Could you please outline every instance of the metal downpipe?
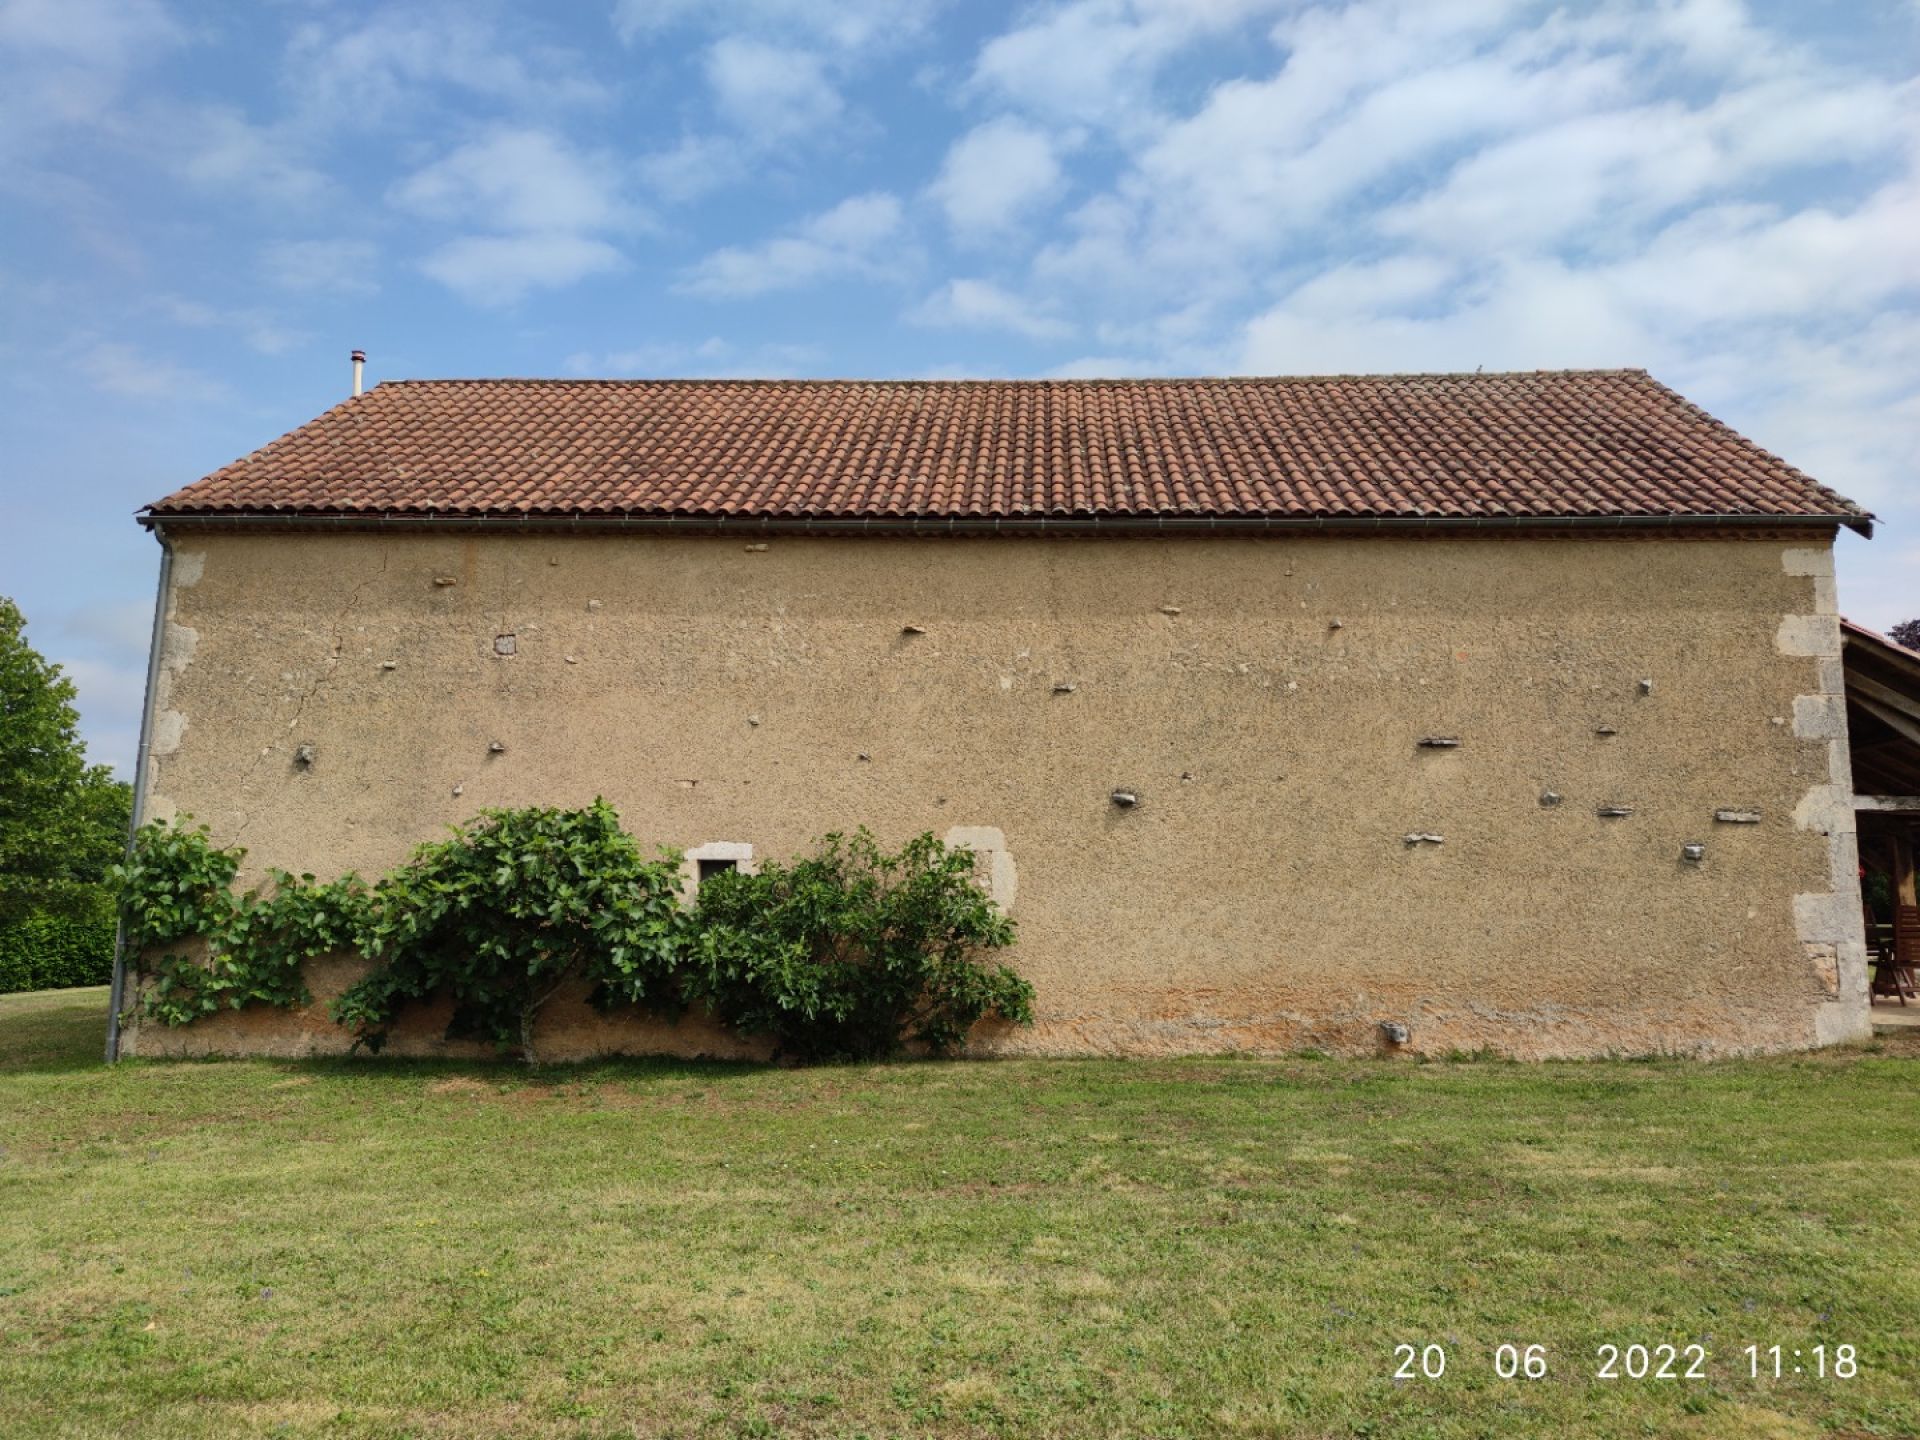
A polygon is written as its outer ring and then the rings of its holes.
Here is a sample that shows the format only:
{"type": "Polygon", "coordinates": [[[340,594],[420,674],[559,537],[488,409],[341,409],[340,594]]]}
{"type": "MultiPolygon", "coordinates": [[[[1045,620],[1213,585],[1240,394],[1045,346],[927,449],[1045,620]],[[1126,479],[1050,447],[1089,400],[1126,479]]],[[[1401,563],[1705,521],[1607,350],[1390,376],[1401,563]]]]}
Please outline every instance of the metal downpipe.
{"type": "MultiPolygon", "coordinates": [[[[150,749],[157,680],[163,645],[173,554],[171,542],[162,526],[156,523],[152,528],[161,546],[161,553],[138,742],[132,807],[125,853],[130,858],[146,804],[150,774],[150,749]]],[[[126,1001],[126,925],[123,911],[117,925],[104,1059],[111,1064],[119,1059],[121,1036],[120,1016],[126,1001]]]]}

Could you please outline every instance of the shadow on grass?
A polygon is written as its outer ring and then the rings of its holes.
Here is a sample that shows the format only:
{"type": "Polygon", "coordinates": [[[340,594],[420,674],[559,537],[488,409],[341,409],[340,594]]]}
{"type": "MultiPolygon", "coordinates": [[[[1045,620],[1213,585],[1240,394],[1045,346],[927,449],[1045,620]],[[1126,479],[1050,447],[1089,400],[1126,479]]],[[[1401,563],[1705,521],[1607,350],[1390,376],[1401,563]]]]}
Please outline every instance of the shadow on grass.
{"type": "Polygon", "coordinates": [[[529,1065],[515,1056],[483,1057],[380,1056],[365,1053],[252,1061],[226,1057],[134,1061],[129,1063],[161,1065],[268,1063],[286,1075],[349,1081],[365,1079],[441,1081],[472,1079],[503,1090],[530,1087],[559,1090],[611,1082],[699,1080],[705,1082],[738,1081],[779,1071],[782,1067],[762,1062],[665,1056],[651,1057],[612,1056],[529,1065]]]}
{"type": "MultiPolygon", "coordinates": [[[[414,1057],[359,1054],[294,1058],[201,1057],[156,1059],[126,1058],[125,1066],[218,1066],[230,1064],[270,1064],[277,1072],[346,1079],[366,1077],[442,1079],[469,1075],[499,1085],[533,1084],[555,1086],[611,1080],[686,1079],[721,1081],[763,1074],[781,1067],[760,1062],[659,1057],[606,1057],[530,1066],[516,1057],[414,1057]]],[[[109,988],[102,987],[0,994],[0,1074],[47,1074],[103,1067],[109,988]]]]}
{"type": "Polygon", "coordinates": [[[0,995],[0,1073],[70,1071],[103,1065],[109,995],[108,986],[29,992],[0,995]]]}
{"type": "MultiPolygon", "coordinates": [[[[716,1080],[762,1073],[777,1067],[742,1061],[676,1059],[672,1057],[610,1057],[574,1062],[530,1066],[515,1057],[481,1058],[395,1057],[362,1053],[344,1056],[265,1060],[278,1071],[316,1075],[442,1078],[470,1074],[500,1083],[525,1081],[560,1084],[596,1079],[700,1076],[716,1080]]],[[[0,1073],[55,1073],[103,1067],[109,988],[101,987],[0,994],[0,1073]]],[[[205,1057],[144,1060],[130,1057],[121,1063],[131,1066],[177,1066],[263,1063],[241,1057],[205,1057]]]]}
{"type": "MultiPolygon", "coordinates": [[[[121,1063],[131,1066],[270,1064],[278,1073],[349,1080],[374,1077],[442,1080],[465,1076],[507,1089],[527,1085],[556,1088],[607,1082],[744,1080],[789,1068],[775,1063],[735,1060],[612,1056],[528,1065],[516,1057],[405,1057],[365,1053],[278,1059],[231,1057],[130,1059],[121,1063]]],[[[103,1067],[108,987],[0,994],[0,1074],[59,1073],[103,1067]]],[[[1863,1059],[1920,1060],[1920,1028],[1876,1036],[1866,1044],[1771,1057],[1781,1067],[1847,1067],[1863,1059]]],[[[1509,1069],[1517,1063],[1492,1053],[1379,1060],[1376,1078],[1388,1078],[1406,1069],[1509,1069]]],[[[903,1056],[895,1059],[806,1067],[817,1071],[855,1073],[881,1067],[935,1079],[950,1063],[979,1065],[991,1059],[933,1060],[903,1056]]],[[[1285,1057],[1289,1070],[1298,1069],[1303,1080],[1322,1066],[1349,1079],[1354,1066],[1314,1052],[1285,1057]]],[[[1216,1082],[1232,1077],[1235,1057],[1195,1057],[1168,1061],[1177,1072],[1183,1065],[1200,1067],[1216,1082]]],[[[1701,1061],[1662,1056],[1637,1058],[1634,1064],[1694,1069],[1701,1061]]],[[[1546,1062],[1539,1071],[1580,1070],[1597,1062],[1546,1062]]],[[[1597,1068],[1611,1070],[1618,1061],[1600,1061],[1597,1068]]],[[[1146,1062],[1143,1073],[1159,1068],[1146,1062]]]]}

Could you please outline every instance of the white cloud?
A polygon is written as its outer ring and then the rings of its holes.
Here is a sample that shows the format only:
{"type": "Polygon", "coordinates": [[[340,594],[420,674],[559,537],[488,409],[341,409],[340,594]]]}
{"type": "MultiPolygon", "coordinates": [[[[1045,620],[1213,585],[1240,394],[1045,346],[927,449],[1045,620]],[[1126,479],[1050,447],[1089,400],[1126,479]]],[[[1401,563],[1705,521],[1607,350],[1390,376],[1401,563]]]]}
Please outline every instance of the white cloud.
{"type": "Polygon", "coordinates": [[[213,400],[225,397],[229,389],[221,382],[176,362],[154,357],[129,343],[114,341],[94,341],[79,348],[72,363],[87,380],[102,392],[136,400],[213,400]]]}
{"type": "Polygon", "coordinates": [[[119,652],[123,657],[144,656],[151,635],[152,605],[147,599],[121,602],[98,602],[82,605],[55,617],[54,624],[61,636],[85,644],[119,652]]]}
{"type": "Polygon", "coordinates": [[[1289,298],[1249,321],[1233,369],[1245,373],[1342,373],[1634,366],[1648,363],[1649,333],[1637,319],[1621,309],[1600,281],[1551,259],[1514,263],[1449,291],[1442,302],[1422,301],[1403,307],[1381,304],[1356,292],[1344,308],[1324,294],[1307,296],[1298,306],[1289,298]]]}
{"type": "Polygon", "coordinates": [[[508,33],[482,10],[442,4],[379,10],[359,24],[342,25],[335,18],[298,27],[286,49],[287,86],[313,120],[350,129],[374,125],[438,100],[444,87],[525,112],[604,102],[610,98],[604,87],[587,77],[582,57],[508,33]]]}
{"type": "Polygon", "coordinates": [[[759,36],[725,35],[705,52],[704,73],[711,102],[725,128],[713,132],[689,131],[672,145],[642,154],[634,165],[637,173],[654,194],[671,203],[691,202],[745,180],[768,158],[845,122],[845,105],[824,56],[802,44],[777,45],[759,36]]]}
{"type": "Polygon", "coordinates": [[[64,611],[53,605],[40,613],[32,628],[35,644],[75,684],[88,763],[109,764],[124,778],[131,778],[145,687],[147,654],[153,618],[151,594],[138,600],[85,602],[64,611]]]}
{"type": "Polygon", "coordinates": [[[507,235],[468,235],[449,241],[431,252],[421,263],[422,271],[474,304],[511,305],[535,290],[563,288],[593,275],[617,271],[625,266],[624,256],[609,243],[587,236],[558,232],[533,232],[507,235]]]}
{"type": "MultiPolygon", "coordinates": [[[[1237,368],[1259,372],[1650,366],[1672,375],[1725,346],[1741,359],[1739,388],[1751,391],[1778,361],[1776,324],[1797,319],[1825,326],[1847,316],[1869,317],[1893,295],[1920,293],[1920,258],[1904,240],[1920,223],[1914,192],[1905,186],[1890,187],[1847,215],[1812,211],[1783,216],[1747,209],[1703,214],[1670,227],[1631,256],[1585,264],[1550,255],[1513,258],[1465,272],[1438,258],[1411,255],[1323,272],[1247,323],[1237,368]]],[[[1715,390],[1731,389],[1724,369],[1715,390]]]]}
{"type": "Polygon", "coordinates": [[[880,278],[900,271],[898,245],[904,214],[898,198],[882,191],[848,198],[832,209],[803,221],[788,233],[753,247],[727,247],[710,254],[684,274],[677,288],[687,293],[713,297],[740,298],[800,287],[852,274],[880,278]]]}
{"type": "MultiPolygon", "coordinates": [[[[302,139],[282,126],[259,126],[233,104],[185,100],[160,92],[143,95],[134,83],[138,72],[202,35],[188,33],[158,0],[0,0],[0,160],[26,158],[75,137],[116,146],[201,189],[280,208],[312,205],[332,193],[329,178],[307,160],[302,139]]],[[[89,185],[70,155],[58,159],[68,197],[89,185]]],[[[32,191],[48,190],[55,181],[32,181],[32,191]]]]}
{"type": "Polygon", "coordinates": [[[1755,26],[1742,0],[1668,0],[1641,19],[1650,37],[1676,50],[1687,62],[1713,70],[1756,73],[1772,69],[1780,57],[1779,49],[1765,32],[1755,26]]]}
{"type": "MultiPolygon", "coordinates": [[[[1277,63],[1270,74],[1218,82],[1186,115],[1166,115],[1143,80],[1117,94],[1115,111],[1095,116],[1132,157],[1114,188],[1081,206],[1068,236],[1043,250],[1038,269],[1041,280],[1146,305],[1196,293],[1230,296],[1288,247],[1324,238],[1347,211],[1484,138],[1534,126],[1619,92],[1624,65],[1613,57],[1542,48],[1530,33],[1506,33],[1496,23],[1525,0],[1462,0],[1456,4],[1382,3],[1294,10],[1274,29],[1277,63]]],[[[1193,24],[1242,22],[1259,7],[1225,2],[1174,17],[1155,7],[1127,7],[1084,0],[1055,14],[1112,18],[1123,11],[1164,41],[1150,52],[1160,59],[1195,36],[1193,24]]],[[[1063,55],[1077,54],[1064,36],[1054,38],[1063,55]]]]}
{"type": "Polygon", "coordinates": [[[719,112],[735,127],[762,140],[783,140],[812,131],[835,120],[843,110],[842,100],[818,56],[807,51],[731,35],[713,44],[706,58],[706,76],[719,112]]]}
{"type": "Polygon", "coordinates": [[[1271,254],[1279,240],[1313,233],[1375,187],[1401,181],[1452,148],[1546,121],[1619,93],[1621,67],[1604,57],[1577,60],[1547,70],[1530,70],[1497,55],[1469,55],[1395,76],[1360,93],[1325,73],[1338,57],[1296,50],[1279,76],[1264,82],[1231,82],[1218,88],[1197,114],[1171,127],[1142,153],[1124,193],[1135,199],[1152,265],[1241,262],[1271,254]],[[1309,81],[1295,79],[1301,68],[1313,72],[1309,81]]]}
{"type": "Polygon", "coordinates": [[[1846,531],[1841,536],[1837,551],[1842,613],[1882,632],[1903,621],[1920,618],[1920,591],[1912,578],[1920,572],[1920,545],[1912,540],[1916,528],[1910,524],[1901,532],[1883,526],[1869,545],[1846,531]]]}
{"type": "Polygon", "coordinates": [[[349,296],[374,294],[379,288],[374,273],[378,258],[378,248],[370,241],[341,238],[273,242],[264,248],[260,261],[261,272],[269,283],[288,291],[349,296]]]}
{"type": "Polygon", "coordinates": [[[1357,313],[1378,313],[1423,304],[1437,295],[1460,274],[1455,266],[1438,259],[1416,255],[1401,255],[1370,262],[1347,262],[1319,272],[1288,295],[1285,306],[1288,313],[1341,320],[1357,313]]]}
{"type": "Polygon", "coordinates": [[[1383,230],[1468,252],[1535,246],[1571,237],[1602,240],[1712,195],[1733,192],[1770,173],[1813,165],[1832,167],[1894,150],[1904,135],[1900,119],[1913,108],[1912,88],[1846,78],[1798,76],[1788,81],[1765,80],[1693,108],[1671,100],[1581,113],[1485,147],[1457,164],[1442,184],[1382,215],[1383,230]]]}
{"type": "Polygon", "coordinates": [[[144,140],[183,178],[201,188],[235,194],[259,205],[308,208],[333,195],[333,183],[324,172],[304,160],[299,139],[283,129],[255,124],[232,105],[210,104],[181,108],[162,106],[142,121],[150,130],[144,140]]]}
{"type": "Polygon", "coordinates": [[[151,299],[150,308],[174,324],[188,328],[224,330],[237,334],[248,348],[259,354],[272,356],[282,354],[304,342],[309,337],[304,332],[286,327],[270,313],[259,308],[225,309],[171,295],[161,294],[151,299]]]}
{"type": "Polygon", "coordinates": [[[1762,206],[1734,205],[1699,211],[1662,232],[1637,253],[1598,272],[1622,299],[1648,313],[1662,315],[1672,326],[1704,326],[1778,316],[1810,319],[1871,312],[1881,301],[1901,292],[1920,292],[1920,176],[1882,188],[1853,211],[1841,213],[1815,207],[1784,214],[1762,206]]]}
{"type": "Polygon", "coordinates": [[[129,66],[154,49],[178,43],[183,37],[182,29],[158,0],[5,0],[0,5],[0,46],[94,66],[121,68],[129,66]]]}
{"type": "Polygon", "coordinates": [[[659,342],[606,352],[578,352],[568,357],[563,368],[571,375],[602,377],[647,377],[772,378],[804,375],[814,370],[827,356],[818,345],[759,342],[743,346],[715,336],[698,343],[659,342]]]}
{"type": "Polygon", "coordinates": [[[1072,326],[991,283],[980,279],[960,278],[949,281],[908,314],[912,322],[931,326],[1009,332],[1033,340],[1054,340],[1072,334],[1072,326]]]}
{"type": "Polygon", "coordinates": [[[1125,378],[1171,374],[1190,368],[1170,364],[1164,356],[1135,353],[1080,356],[1046,371],[1044,378],[1066,380],[1125,378]]]}
{"type": "Polygon", "coordinates": [[[523,232],[596,230],[628,223],[635,217],[620,197],[617,168],[608,160],[580,153],[548,130],[501,127],[479,139],[462,145],[396,184],[389,196],[397,206],[429,219],[458,223],[483,223],[494,229],[523,232]]]}
{"type": "Polygon", "coordinates": [[[888,49],[922,38],[939,6],[938,0],[731,0],[726,6],[714,6],[706,0],[618,0],[614,10],[615,31],[625,43],[656,39],[661,33],[679,26],[727,27],[742,34],[801,41],[848,54],[888,49]]]}
{"type": "Polygon", "coordinates": [[[83,716],[82,736],[89,764],[109,764],[120,778],[131,779],[138,746],[139,721],[145,694],[145,656],[147,637],[143,634],[137,647],[120,660],[105,660],[49,653],[77,687],[77,707],[83,716]]]}
{"type": "MultiPolygon", "coordinates": [[[[1920,514],[1915,514],[1914,455],[1920,452],[1920,327],[1909,313],[1884,313],[1829,337],[1809,337],[1789,325],[1772,325],[1754,332],[1761,342],[1752,351],[1730,348],[1694,358],[1675,373],[1678,382],[1703,394],[1736,396],[1742,423],[1753,436],[1815,477],[1895,519],[1889,551],[1912,546],[1920,532],[1920,514]]],[[[1920,564],[1905,572],[1909,614],[1920,615],[1920,564]]]]}
{"type": "Polygon", "coordinates": [[[421,264],[422,271],[476,304],[512,304],[534,290],[562,288],[588,277],[623,268],[624,256],[606,237],[639,228],[645,219],[623,196],[619,169],[609,158],[581,153],[548,130],[501,127],[456,149],[395,184],[389,196],[396,207],[431,221],[482,229],[441,243],[421,264]]]}
{"type": "Polygon", "coordinates": [[[1161,68],[1189,45],[1284,7],[1285,0],[1070,0],[1031,12],[1018,27],[992,39],[981,50],[973,72],[972,87],[1020,108],[1061,119],[1103,123],[1125,133],[1151,121],[1156,109],[1152,88],[1161,68]]]}
{"type": "Polygon", "coordinates": [[[826,135],[867,134],[875,130],[871,117],[849,107],[845,94],[868,71],[928,36],[934,16],[946,0],[732,0],[724,6],[701,0],[618,0],[612,17],[616,32],[630,47],[662,45],[671,34],[706,36],[702,68],[713,116],[676,142],[643,155],[638,169],[650,187],[666,201],[689,202],[746,180],[771,162],[789,163],[805,142],[818,145],[826,135]]]}
{"type": "Polygon", "coordinates": [[[694,201],[743,178],[750,170],[750,148],[734,136],[689,134],[671,147],[642,155],[635,166],[643,182],[656,194],[671,202],[694,201]]]}
{"type": "Polygon", "coordinates": [[[1036,209],[1058,198],[1061,188],[1061,167],[1053,134],[1005,116],[981,125],[961,137],[948,151],[940,174],[929,188],[958,237],[972,242],[991,238],[1004,233],[1036,209]]]}
{"type": "MultiPolygon", "coordinates": [[[[1833,69],[1757,31],[1739,5],[1715,0],[1615,0],[1574,12],[1544,12],[1522,0],[1466,0],[1445,6],[1383,0],[1368,4],[1296,7],[1272,31],[1285,57],[1270,75],[1219,82],[1186,116],[1164,116],[1134,94],[1131,128],[1116,134],[1133,158],[1113,189],[1081,206],[1068,233],[1040,255],[1043,281],[1158,303],[1197,286],[1222,298],[1273,270],[1284,253],[1326,245],[1359,218],[1411,243],[1451,246],[1464,254],[1521,253],[1560,240],[1594,248],[1633,242],[1632,229],[1780,171],[1883,161],[1908,139],[1920,84],[1872,80],[1833,69]],[[1673,81],[1676,66],[1707,80],[1707,99],[1681,101],[1700,80],[1673,81]]],[[[1121,24],[1178,40],[1191,32],[1138,6],[1084,0],[1044,13],[1045,24],[1121,24]]],[[[1241,17],[1246,7],[1225,4],[1200,18],[1241,17]]]]}

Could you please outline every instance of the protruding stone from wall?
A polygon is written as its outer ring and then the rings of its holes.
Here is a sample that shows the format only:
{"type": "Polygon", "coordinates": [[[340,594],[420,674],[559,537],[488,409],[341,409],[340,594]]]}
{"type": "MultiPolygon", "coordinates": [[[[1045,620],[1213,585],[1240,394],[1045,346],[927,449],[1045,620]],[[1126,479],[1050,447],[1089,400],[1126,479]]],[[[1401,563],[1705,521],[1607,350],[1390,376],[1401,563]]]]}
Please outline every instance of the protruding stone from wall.
{"type": "Polygon", "coordinates": [[[1835,945],[1825,942],[1812,942],[1804,945],[1809,964],[1826,999],[1838,1000],[1840,991],[1840,972],[1838,950],[1835,945]]]}

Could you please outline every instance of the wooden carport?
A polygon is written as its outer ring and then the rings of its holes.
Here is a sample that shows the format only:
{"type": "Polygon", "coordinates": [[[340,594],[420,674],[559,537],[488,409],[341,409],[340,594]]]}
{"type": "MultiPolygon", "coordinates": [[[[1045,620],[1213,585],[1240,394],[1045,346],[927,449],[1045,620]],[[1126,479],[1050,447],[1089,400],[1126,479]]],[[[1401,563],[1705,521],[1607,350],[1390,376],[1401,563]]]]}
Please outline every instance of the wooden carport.
{"type": "Polygon", "coordinates": [[[1916,850],[1920,850],[1920,654],[1850,621],[1842,621],[1843,658],[1853,784],[1862,864],[1868,876],[1867,937],[1870,959],[1876,962],[1872,988],[1876,1003],[1904,1005],[1920,999],[1912,989],[1916,967],[1920,967],[1920,894],[1916,893],[1916,850]],[[1877,896],[1873,875],[1887,876],[1887,894],[1877,896]]]}

